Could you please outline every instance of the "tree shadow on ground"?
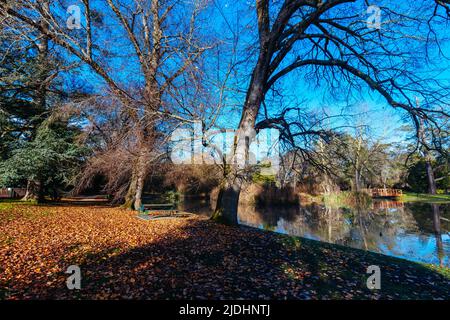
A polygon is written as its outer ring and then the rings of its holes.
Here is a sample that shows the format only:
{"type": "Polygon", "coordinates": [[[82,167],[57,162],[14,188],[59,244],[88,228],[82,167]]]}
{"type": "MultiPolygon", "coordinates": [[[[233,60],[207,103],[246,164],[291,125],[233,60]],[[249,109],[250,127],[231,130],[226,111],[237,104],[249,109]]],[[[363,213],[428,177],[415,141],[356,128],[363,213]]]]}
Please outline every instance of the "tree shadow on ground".
{"type": "Polygon", "coordinates": [[[245,227],[226,227],[207,220],[191,219],[181,230],[172,236],[168,236],[144,246],[126,250],[111,247],[83,255],[61,263],[79,264],[82,272],[82,289],[71,291],[65,287],[65,278],[69,275],[62,275],[58,285],[42,285],[38,298],[66,299],[342,299],[450,299],[450,281],[442,275],[419,264],[363,251],[325,244],[309,240],[284,236],[245,227]],[[371,265],[378,265],[381,270],[381,290],[371,291],[366,288],[367,268],[371,265]]]}

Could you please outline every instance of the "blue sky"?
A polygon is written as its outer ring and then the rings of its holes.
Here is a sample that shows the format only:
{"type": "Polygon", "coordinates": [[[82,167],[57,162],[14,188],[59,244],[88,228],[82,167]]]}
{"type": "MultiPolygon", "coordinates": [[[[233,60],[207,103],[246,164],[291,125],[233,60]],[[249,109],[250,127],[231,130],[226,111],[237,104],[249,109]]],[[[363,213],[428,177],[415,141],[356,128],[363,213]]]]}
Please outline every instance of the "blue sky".
{"type": "MultiPolygon", "coordinates": [[[[366,112],[366,116],[354,120],[359,122],[363,118],[363,124],[369,126],[373,135],[377,138],[381,138],[389,142],[404,142],[408,134],[397,129],[406,124],[410,124],[410,120],[405,112],[400,110],[394,110],[378,93],[372,92],[365,86],[358,92],[354,92],[354,98],[349,100],[343,97],[342,102],[329,95],[326,86],[314,86],[303,78],[301,74],[294,72],[283,78],[277,86],[277,90],[280,89],[287,93],[284,101],[290,101],[293,105],[301,102],[301,105],[308,109],[317,111],[326,108],[331,113],[340,113],[343,107],[351,113],[366,112]]],[[[244,4],[238,5],[234,2],[223,0],[217,2],[216,8],[219,14],[214,15],[215,19],[214,28],[219,32],[238,19],[240,25],[240,45],[243,49],[253,43],[255,34],[255,27],[249,29],[246,25],[255,26],[254,9],[252,11],[253,1],[248,1],[244,4]]],[[[436,47],[428,46],[429,53],[432,57],[431,61],[426,62],[418,59],[410,69],[417,74],[421,73],[431,78],[449,81],[450,77],[450,62],[443,57],[436,54],[436,47]]],[[[239,107],[231,116],[223,118],[222,125],[229,126],[232,122],[235,126],[239,120],[239,107]]],[[[436,25],[435,29],[440,39],[447,35],[448,25],[436,25]]],[[[450,56],[450,47],[448,42],[441,42],[442,53],[448,57],[450,56]]],[[[398,50],[403,50],[402,46],[411,45],[410,40],[403,43],[393,44],[398,46],[398,50]]],[[[418,57],[420,57],[420,50],[424,50],[424,46],[419,43],[415,48],[418,57]]],[[[365,19],[364,3],[360,3],[361,16],[365,19]]],[[[380,5],[393,2],[389,1],[374,1],[380,5]]],[[[242,96],[238,96],[235,103],[239,106],[242,96]]],[[[245,89],[248,82],[243,81],[239,84],[245,89]]],[[[268,107],[276,112],[276,103],[268,107]]],[[[420,8],[421,0],[414,3],[420,8]]],[[[249,69],[253,66],[255,62],[248,64],[249,69]]],[[[388,24],[381,28],[390,28],[388,24]]],[[[397,4],[401,8],[405,4],[397,4]]],[[[343,88],[343,96],[347,93],[343,88]]],[[[230,114],[228,109],[224,114],[230,114]]],[[[341,120],[335,125],[340,125],[341,120]]]]}
{"type": "MultiPolygon", "coordinates": [[[[254,44],[256,37],[256,25],[254,7],[254,1],[243,1],[239,2],[223,0],[218,0],[200,18],[203,24],[201,28],[203,33],[208,35],[210,39],[219,41],[223,60],[220,64],[226,68],[227,62],[245,60],[235,75],[228,84],[241,92],[229,92],[227,96],[227,107],[223,109],[221,118],[217,123],[217,127],[236,128],[240,117],[240,109],[243,104],[251,70],[254,65],[255,60],[249,47],[254,44]],[[231,52],[233,47],[233,34],[238,35],[237,52],[234,56],[231,52]]],[[[285,106],[299,104],[306,109],[317,112],[324,108],[330,113],[339,113],[344,108],[350,113],[366,112],[366,116],[354,120],[369,126],[374,136],[397,142],[405,140],[405,133],[397,130],[406,120],[405,113],[393,109],[377,94],[363,88],[358,92],[354,92],[354,96],[351,100],[344,97],[347,93],[343,86],[342,99],[331,97],[326,86],[314,86],[296,71],[284,77],[276,86],[286,95],[281,99],[267,100],[269,111],[275,114],[279,111],[281,104],[285,106]]],[[[129,86],[142,83],[142,78],[137,62],[132,53],[133,49],[115,18],[111,18],[111,12],[102,1],[93,1],[96,8],[103,15],[103,24],[95,34],[95,42],[102,43],[103,47],[95,50],[96,54],[101,54],[101,49],[107,49],[113,56],[105,60],[116,80],[123,86],[129,86]]],[[[443,80],[450,80],[450,62],[443,58],[435,56],[431,64],[427,65],[418,60],[413,67],[417,73],[426,72],[427,76],[443,80]],[[433,73],[429,72],[431,67],[435,69],[433,73]]],[[[91,71],[89,67],[83,66],[76,73],[68,77],[79,77],[83,83],[93,91],[102,92],[104,85],[103,81],[91,71]]],[[[436,28],[438,35],[444,37],[448,26],[443,25],[436,28]]],[[[450,47],[447,42],[442,48],[443,53],[450,57],[450,47]]],[[[82,7],[81,1],[62,1],[63,7],[72,4],[78,4],[82,7]]],[[[364,6],[362,1],[356,9],[364,14],[364,6]]],[[[206,61],[211,67],[215,66],[216,60],[206,61]]],[[[68,15],[64,12],[59,11],[63,20],[68,15]]],[[[227,70],[220,70],[220,79],[227,70]]],[[[375,3],[382,4],[387,1],[375,1],[375,3]]],[[[210,59],[213,55],[207,55],[204,59],[210,59]]],[[[335,125],[340,125],[343,120],[339,120],[335,125]]],[[[405,41],[404,45],[408,45],[410,41],[405,41]]],[[[400,43],[398,51],[402,49],[400,43]]],[[[429,48],[434,52],[436,48],[429,48]]],[[[414,4],[420,5],[419,1],[414,4]]]]}

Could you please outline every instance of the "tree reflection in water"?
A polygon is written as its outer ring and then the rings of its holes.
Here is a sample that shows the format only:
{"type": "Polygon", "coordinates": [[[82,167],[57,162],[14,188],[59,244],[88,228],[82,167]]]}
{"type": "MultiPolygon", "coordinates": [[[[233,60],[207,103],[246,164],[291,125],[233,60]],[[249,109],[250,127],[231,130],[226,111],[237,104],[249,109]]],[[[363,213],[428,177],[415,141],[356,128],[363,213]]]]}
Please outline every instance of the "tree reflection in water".
{"type": "Polygon", "coordinates": [[[356,205],[352,207],[328,207],[323,205],[313,204],[301,206],[265,207],[239,206],[239,220],[243,224],[266,229],[277,232],[319,240],[386,254],[416,261],[450,266],[449,205],[426,204],[422,203],[409,204],[396,201],[376,200],[371,205],[356,205]]]}
{"type": "Polygon", "coordinates": [[[432,204],[433,218],[433,222],[434,232],[436,239],[436,248],[440,266],[444,266],[444,250],[441,231],[441,222],[440,209],[438,204],[432,204]]]}

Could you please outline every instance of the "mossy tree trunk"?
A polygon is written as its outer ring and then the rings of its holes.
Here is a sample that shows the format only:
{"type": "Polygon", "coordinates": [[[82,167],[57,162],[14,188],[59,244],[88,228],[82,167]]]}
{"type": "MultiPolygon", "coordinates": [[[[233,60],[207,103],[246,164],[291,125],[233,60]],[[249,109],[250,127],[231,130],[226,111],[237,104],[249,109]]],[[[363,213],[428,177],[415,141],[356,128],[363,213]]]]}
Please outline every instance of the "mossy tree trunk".
{"type": "Polygon", "coordinates": [[[229,225],[238,225],[238,211],[239,197],[241,189],[241,184],[237,181],[233,183],[232,181],[224,181],[221,186],[219,192],[218,196],[215,210],[213,214],[212,219],[218,222],[229,225]]]}

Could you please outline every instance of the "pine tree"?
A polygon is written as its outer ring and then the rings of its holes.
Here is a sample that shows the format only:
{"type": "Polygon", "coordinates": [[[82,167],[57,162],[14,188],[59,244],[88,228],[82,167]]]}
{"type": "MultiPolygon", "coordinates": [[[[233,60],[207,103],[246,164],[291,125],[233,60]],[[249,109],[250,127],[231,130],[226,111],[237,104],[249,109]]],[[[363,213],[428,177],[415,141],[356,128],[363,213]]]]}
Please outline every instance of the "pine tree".
{"type": "Polygon", "coordinates": [[[29,198],[42,201],[47,194],[53,199],[57,199],[60,195],[62,190],[70,183],[81,163],[86,152],[86,148],[79,146],[76,142],[76,138],[79,133],[79,129],[75,126],[71,125],[66,121],[58,119],[49,118],[41,124],[36,132],[36,137],[31,141],[22,143],[21,147],[12,151],[12,156],[2,163],[0,170],[0,184],[4,186],[24,184],[28,180],[28,190],[31,194],[29,198]]]}

